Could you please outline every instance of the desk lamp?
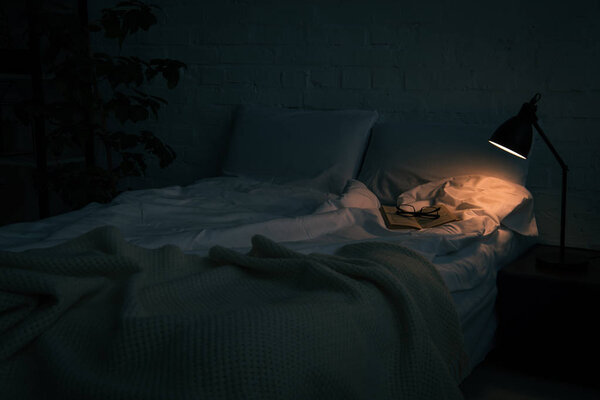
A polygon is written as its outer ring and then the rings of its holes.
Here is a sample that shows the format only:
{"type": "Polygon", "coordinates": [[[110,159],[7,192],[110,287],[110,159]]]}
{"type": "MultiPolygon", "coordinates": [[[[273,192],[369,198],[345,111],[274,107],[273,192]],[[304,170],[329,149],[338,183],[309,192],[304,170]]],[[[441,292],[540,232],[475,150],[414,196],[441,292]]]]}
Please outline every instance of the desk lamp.
{"type": "Polygon", "coordinates": [[[579,270],[585,269],[587,265],[587,260],[581,258],[566,249],[565,244],[566,206],[567,176],[568,168],[537,122],[536,109],[536,104],[542,96],[537,92],[528,103],[523,104],[517,116],[512,117],[498,127],[489,140],[490,143],[520,158],[526,159],[530,150],[532,142],[532,124],[542,138],[562,168],[562,185],[560,239],[560,246],[558,250],[537,256],[537,266],[543,268],[579,270]]]}

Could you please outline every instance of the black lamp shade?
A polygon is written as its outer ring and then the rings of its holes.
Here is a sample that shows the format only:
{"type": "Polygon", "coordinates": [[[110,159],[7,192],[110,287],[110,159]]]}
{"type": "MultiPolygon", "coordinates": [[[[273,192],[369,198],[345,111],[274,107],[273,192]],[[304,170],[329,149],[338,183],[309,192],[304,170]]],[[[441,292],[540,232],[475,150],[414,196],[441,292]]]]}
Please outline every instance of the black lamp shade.
{"type": "Polygon", "coordinates": [[[498,127],[489,140],[490,143],[512,154],[521,158],[526,159],[529,153],[532,143],[532,127],[531,122],[527,119],[519,115],[511,118],[498,127]]]}

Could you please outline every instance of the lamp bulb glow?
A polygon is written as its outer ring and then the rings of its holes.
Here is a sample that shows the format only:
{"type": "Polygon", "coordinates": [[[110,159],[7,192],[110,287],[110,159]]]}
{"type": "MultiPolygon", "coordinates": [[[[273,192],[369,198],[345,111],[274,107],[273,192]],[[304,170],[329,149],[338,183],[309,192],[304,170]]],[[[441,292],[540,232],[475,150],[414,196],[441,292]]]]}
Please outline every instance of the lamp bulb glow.
{"type": "Polygon", "coordinates": [[[494,142],[490,140],[489,141],[490,143],[507,152],[518,157],[523,159],[527,159],[528,158],[506,147],[494,142]]]}

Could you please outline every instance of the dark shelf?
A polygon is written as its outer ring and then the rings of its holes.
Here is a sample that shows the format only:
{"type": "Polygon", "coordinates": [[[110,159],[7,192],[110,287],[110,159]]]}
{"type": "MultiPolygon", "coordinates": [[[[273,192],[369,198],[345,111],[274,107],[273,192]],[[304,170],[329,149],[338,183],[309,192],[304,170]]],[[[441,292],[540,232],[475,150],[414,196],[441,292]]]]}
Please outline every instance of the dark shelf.
{"type": "Polygon", "coordinates": [[[600,356],[600,328],[596,320],[600,304],[600,252],[591,250],[573,250],[589,260],[588,267],[585,271],[546,270],[536,267],[536,258],[540,255],[552,250],[552,246],[538,245],[498,273],[498,287],[497,310],[499,319],[497,356],[513,366],[538,375],[566,381],[598,385],[596,370],[590,367],[600,356]]]}

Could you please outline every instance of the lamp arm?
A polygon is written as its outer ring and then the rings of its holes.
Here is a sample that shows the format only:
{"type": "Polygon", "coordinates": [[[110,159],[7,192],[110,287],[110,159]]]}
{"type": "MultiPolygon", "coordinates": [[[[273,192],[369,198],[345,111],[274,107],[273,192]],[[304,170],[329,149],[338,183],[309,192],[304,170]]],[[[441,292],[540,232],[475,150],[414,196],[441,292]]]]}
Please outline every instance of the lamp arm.
{"type": "Polygon", "coordinates": [[[568,167],[564,161],[562,159],[554,147],[537,122],[538,121],[533,121],[533,124],[537,131],[544,141],[564,171],[568,171],[568,167]]]}
{"type": "Polygon", "coordinates": [[[559,255],[561,264],[565,262],[565,248],[566,204],[567,178],[568,167],[562,159],[541,128],[535,120],[533,124],[536,129],[559,163],[562,169],[562,179],[561,202],[561,214],[560,237],[560,251],[559,255]]]}

